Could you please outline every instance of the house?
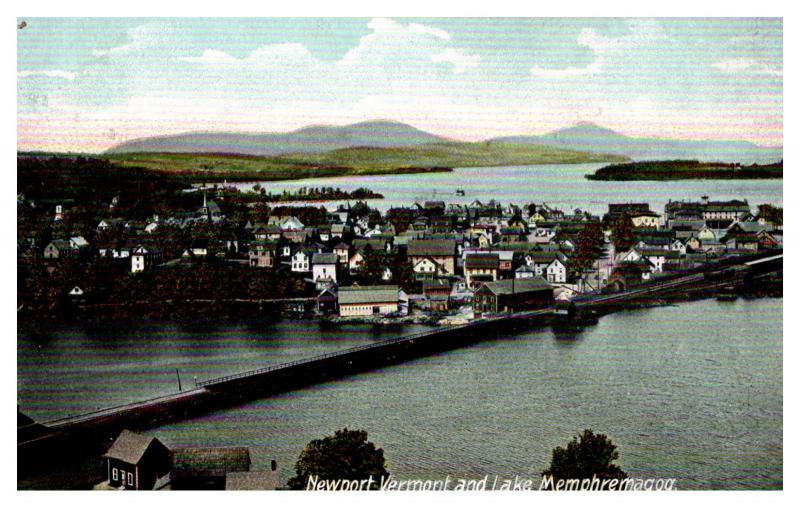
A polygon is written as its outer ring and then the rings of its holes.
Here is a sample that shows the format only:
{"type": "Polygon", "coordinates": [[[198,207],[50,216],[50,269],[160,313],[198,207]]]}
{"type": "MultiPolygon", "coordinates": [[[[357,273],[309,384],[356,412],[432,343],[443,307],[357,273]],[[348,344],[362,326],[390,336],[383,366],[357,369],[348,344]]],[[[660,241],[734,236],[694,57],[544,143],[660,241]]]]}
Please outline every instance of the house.
{"type": "Polygon", "coordinates": [[[755,233],[737,233],[733,234],[729,234],[723,239],[727,250],[748,250],[757,251],[759,247],[759,236],[755,233]]]}
{"type": "Polygon", "coordinates": [[[464,272],[467,286],[473,288],[477,288],[480,284],[491,281],[496,281],[499,277],[500,262],[499,255],[495,253],[468,253],[464,262],[464,272]]]}
{"type": "Polygon", "coordinates": [[[345,243],[341,242],[333,247],[333,253],[337,255],[339,259],[339,263],[343,265],[349,265],[349,260],[350,246],[345,243]]]}
{"type": "Polygon", "coordinates": [[[249,449],[245,447],[187,447],[172,449],[172,469],[170,473],[170,482],[173,490],[224,490],[226,486],[226,478],[229,473],[244,472],[249,472],[251,464],[249,449]]]}
{"type": "Polygon", "coordinates": [[[334,253],[314,253],[312,259],[312,279],[319,290],[329,285],[337,282],[337,274],[338,256],[334,253]]]}
{"type": "Polygon", "coordinates": [[[356,316],[383,315],[393,313],[398,311],[399,299],[399,293],[398,286],[394,285],[364,286],[366,287],[355,285],[350,287],[340,287],[338,291],[338,303],[340,316],[356,316]]]}
{"type": "Polygon", "coordinates": [[[456,244],[455,240],[449,239],[416,239],[409,241],[407,254],[412,267],[417,265],[421,261],[426,258],[432,261],[441,268],[444,274],[449,275],[455,274],[455,264],[456,244]]]}
{"type": "MultiPolygon", "coordinates": [[[[632,219],[634,214],[641,217],[647,217],[651,212],[650,208],[648,203],[623,203],[619,204],[611,203],[608,206],[608,211],[605,217],[607,223],[612,224],[616,222],[622,214],[627,214],[628,217],[632,219]]],[[[656,213],[656,221],[658,216],[656,213]]]]}
{"type": "Polygon", "coordinates": [[[298,249],[291,257],[291,271],[303,273],[311,271],[310,262],[311,264],[311,252],[304,249],[298,249]]]}
{"type": "Polygon", "coordinates": [[[523,264],[515,270],[515,278],[518,279],[532,278],[536,276],[535,270],[527,264],[523,264]]]}
{"type": "Polygon", "coordinates": [[[75,252],[68,240],[59,239],[55,239],[46,246],[43,254],[45,259],[49,259],[70,258],[75,252]]]}
{"type": "Polygon", "coordinates": [[[566,283],[567,279],[567,271],[568,261],[566,256],[559,251],[531,251],[524,256],[525,263],[533,269],[536,276],[546,277],[552,283],[566,283]]]}
{"type": "Polygon", "coordinates": [[[170,452],[158,439],[139,434],[128,430],[123,430],[103,457],[106,462],[107,484],[111,487],[120,489],[143,490],[152,490],[157,483],[170,472],[170,452]]]}
{"type": "Polygon", "coordinates": [[[275,261],[275,251],[276,245],[274,242],[263,240],[257,240],[250,243],[248,251],[248,257],[250,266],[254,267],[269,268],[274,267],[275,261]]]}
{"type": "Polygon", "coordinates": [[[546,278],[549,283],[567,283],[567,260],[566,256],[556,251],[555,257],[547,266],[545,269],[546,278]]]}
{"type": "Polygon", "coordinates": [[[430,257],[424,257],[417,261],[412,267],[412,269],[417,279],[430,279],[439,276],[443,276],[447,275],[443,267],[432,258],[430,257]]]}
{"type": "Polygon", "coordinates": [[[140,245],[133,250],[131,254],[131,272],[133,273],[142,272],[150,269],[157,264],[161,262],[162,258],[162,253],[158,248],[146,247],[140,245]]]}
{"type": "Polygon", "coordinates": [[[658,228],[659,226],[660,215],[653,211],[647,210],[645,211],[631,212],[629,215],[634,227],[641,228],[658,228]]]}
{"type": "Polygon", "coordinates": [[[552,286],[540,276],[530,278],[501,280],[485,283],[474,292],[473,299],[473,310],[476,317],[487,313],[516,312],[551,306],[554,300],[554,295],[552,286]]]}
{"type": "Polygon", "coordinates": [[[428,303],[428,310],[436,312],[443,312],[448,310],[449,306],[449,298],[452,291],[452,286],[448,280],[439,278],[440,279],[427,280],[423,281],[423,293],[428,303]]]}
{"type": "Polygon", "coordinates": [[[337,290],[335,286],[328,286],[323,288],[317,297],[317,312],[321,315],[330,315],[338,312],[337,299],[337,290]]]}

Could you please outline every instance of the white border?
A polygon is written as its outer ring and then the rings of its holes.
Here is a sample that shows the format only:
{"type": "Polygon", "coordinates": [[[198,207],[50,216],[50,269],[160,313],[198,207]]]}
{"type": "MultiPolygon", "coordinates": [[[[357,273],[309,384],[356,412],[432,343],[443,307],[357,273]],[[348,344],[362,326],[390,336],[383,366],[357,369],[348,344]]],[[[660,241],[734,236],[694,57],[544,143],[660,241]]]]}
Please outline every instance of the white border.
{"type": "MultiPolygon", "coordinates": [[[[12,194],[15,190],[16,114],[6,113],[3,123],[3,197],[0,201],[3,245],[0,254],[0,266],[10,266],[3,273],[6,290],[1,293],[4,338],[3,371],[3,427],[8,451],[2,465],[3,500],[28,505],[79,505],[109,503],[116,505],[169,504],[179,501],[202,506],[225,502],[293,504],[319,502],[373,507],[375,502],[404,506],[408,502],[439,503],[443,500],[469,504],[489,502],[500,504],[556,503],[570,505],[601,502],[622,505],[672,505],[675,501],[693,503],[720,502],[735,505],[749,505],[765,501],[785,503],[798,494],[792,479],[797,473],[797,441],[794,430],[797,420],[796,396],[793,387],[797,386],[796,368],[784,368],[784,492],[713,492],[647,493],[472,493],[377,493],[373,494],[339,493],[316,496],[291,492],[248,493],[229,493],[223,498],[214,494],[192,493],[176,496],[169,494],[111,494],[114,498],[97,492],[79,493],[16,492],[16,475],[10,452],[16,436],[10,409],[16,400],[16,337],[15,295],[10,286],[14,277],[16,217],[12,194]]],[[[110,2],[45,0],[32,3],[16,2],[3,17],[2,56],[4,65],[2,97],[8,112],[16,110],[16,72],[16,17],[31,16],[156,17],[204,16],[209,17],[300,17],[310,15],[322,17],[422,17],[507,17],[607,16],[706,17],[784,17],[784,74],[784,91],[798,90],[798,84],[792,49],[800,46],[797,35],[798,26],[789,3],[771,0],[747,1],[720,1],[674,0],[668,3],[625,0],[551,2],[544,3],[501,0],[470,4],[452,1],[408,0],[387,5],[360,1],[296,1],[277,5],[273,2],[257,3],[240,0],[210,3],[141,0],[125,5],[110,2]]],[[[787,164],[783,192],[788,196],[799,190],[794,141],[797,131],[797,101],[793,93],[784,93],[784,139],[784,158],[787,164]]],[[[790,253],[786,273],[787,298],[794,302],[798,270],[793,262],[795,238],[794,229],[798,212],[791,199],[784,199],[788,233],[786,243],[790,253]]],[[[796,335],[785,330],[798,328],[798,318],[791,312],[784,316],[784,365],[794,366],[797,353],[796,335]]]]}

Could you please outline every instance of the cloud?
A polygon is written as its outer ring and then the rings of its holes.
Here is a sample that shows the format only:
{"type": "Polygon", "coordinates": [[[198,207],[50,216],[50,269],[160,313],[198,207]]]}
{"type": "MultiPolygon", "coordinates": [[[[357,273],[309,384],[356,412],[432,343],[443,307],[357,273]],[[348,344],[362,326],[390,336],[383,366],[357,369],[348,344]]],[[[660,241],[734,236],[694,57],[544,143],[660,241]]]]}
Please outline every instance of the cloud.
{"type": "Polygon", "coordinates": [[[179,57],[178,60],[192,63],[211,64],[226,64],[239,62],[239,60],[224,52],[212,49],[207,49],[198,57],[179,57]]]}
{"type": "Polygon", "coordinates": [[[445,41],[451,41],[451,35],[446,31],[441,29],[420,24],[416,23],[412,23],[408,25],[408,30],[413,33],[422,34],[428,34],[445,41]]]}
{"type": "Polygon", "coordinates": [[[73,81],[76,77],[76,73],[72,72],[57,70],[33,70],[31,71],[18,71],[17,74],[18,78],[25,78],[37,76],[47,76],[45,77],[64,79],[69,81],[73,81]]]}
{"type": "Polygon", "coordinates": [[[602,60],[598,59],[586,67],[582,68],[571,66],[561,69],[551,69],[534,66],[531,70],[531,74],[537,77],[558,79],[562,78],[587,75],[600,73],[602,70],[602,60]]]}
{"type": "Polygon", "coordinates": [[[652,20],[636,19],[627,21],[629,33],[620,37],[614,38],[603,36],[594,29],[590,28],[583,28],[576,39],[577,45],[590,49],[595,56],[595,60],[585,67],[568,66],[564,68],[546,68],[538,65],[531,68],[531,74],[536,77],[558,79],[570,77],[593,75],[607,72],[609,68],[631,63],[631,56],[663,43],[666,38],[664,31],[658,22],[652,20]]]}
{"type": "Polygon", "coordinates": [[[714,63],[711,66],[721,72],[727,74],[741,74],[746,73],[759,75],[782,76],[783,71],[758,60],[750,58],[737,58],[724,60],[714,63]]]}
{"type": "Polygon", "coordinates": [[[174,39],[174,34],[171,26],[165,23],[153,22],[137,26],[128,31],[130,42],[126,44],[106,49],[92,49],[92,55],[97,58],[109,56],[122,55],[143,50],[152,47],[157,46],[174,39]]]}
{"type": "Polygon", "coordinates": [[[446,48],[443,52],[435,54],[431,56],[431,61],[435,63],[440,63],[444,62],[452,64],[454,68],[453,72],[457,74],[461,74],[468,68],[476,67],[480,62],[481,59],[479,55],[473,55],[467,54],[459,50],[452,48],[446,48]]]}

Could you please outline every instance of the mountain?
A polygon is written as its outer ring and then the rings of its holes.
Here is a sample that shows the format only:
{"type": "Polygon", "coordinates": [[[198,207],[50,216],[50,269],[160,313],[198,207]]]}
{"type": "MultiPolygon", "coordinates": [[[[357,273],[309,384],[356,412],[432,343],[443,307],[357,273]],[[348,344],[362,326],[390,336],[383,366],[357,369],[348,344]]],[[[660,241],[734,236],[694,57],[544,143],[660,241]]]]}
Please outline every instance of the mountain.
{"type": "Polygon", "coordinates": [[[262,156],[272,156],[293,153],[320,153],[338,149],[354,147],[391,148],[409,147],[438,142],[448,142],[448,139],[426,132],[409,125],[397,122],[384,120],[376,120],[341,126],[310,126],[286,133],[270,133],[256,134],[213,132],[190,133],[144,138],[124,142],[108,150],[106,154],[115,154],[141,152],[177,153],[225,153],[262,156]]]}
{"type": "Polygon", "coordinates": [[[612,154],[626,156],[636,161],[681,159],[708,162],[738,162],[744,164],[777,162],[783,158],[782,148],[762,147],[746,141],[698,141],[671,139],[629,137],[606,128],[589,123],[582,123],[575,126],[557,130],[540,136],[513,136],[497,138],[493,140],[508,143],[541,145],[573,150],[612,154]]]}

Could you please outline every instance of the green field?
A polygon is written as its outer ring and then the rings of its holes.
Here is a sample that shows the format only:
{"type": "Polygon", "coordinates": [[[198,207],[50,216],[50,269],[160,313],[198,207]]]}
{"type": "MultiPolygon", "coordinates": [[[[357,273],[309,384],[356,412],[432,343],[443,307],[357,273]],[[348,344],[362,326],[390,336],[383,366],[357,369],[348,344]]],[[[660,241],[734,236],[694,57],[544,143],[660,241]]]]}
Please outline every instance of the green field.
{"type": "Polygon", "coordinates": [[[544,164],[563,164],[601,162],[620,162],[627,159],[619,156],[587,153],[533,145],[482,142],[478,143],[436,143],[404,148],[349,148],[320,153],[292,154],[270,157],[216,154],[140,153],[108,154],[100,156],[122,167],[137,167],[179,174],[194,181],[212,181],[226,179],[230,181],[261,180],[280,180],[352,175],[390,174],[449,170],[455,167],[477,167],[544,164]]]}

